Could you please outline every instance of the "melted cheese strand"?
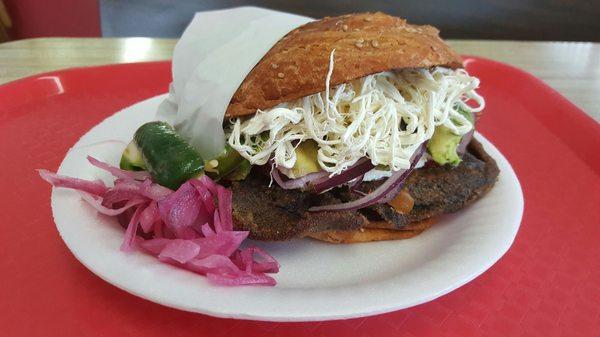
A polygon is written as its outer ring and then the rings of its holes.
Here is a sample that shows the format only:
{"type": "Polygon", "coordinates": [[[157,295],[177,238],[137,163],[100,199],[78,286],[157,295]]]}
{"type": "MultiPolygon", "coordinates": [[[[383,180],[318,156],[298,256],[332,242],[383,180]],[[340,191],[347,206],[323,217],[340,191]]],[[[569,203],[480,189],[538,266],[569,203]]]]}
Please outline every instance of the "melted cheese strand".
{"type": "Polygon", "coordinates": [[[326,91],[312,95],[262,111],[260,110],[250,119],[234,119],[227,129],[229,144],[254,165],[264,165],[273,154],[276,167],[291,169],[297,160],[295,150],[298,143],[310,139],[318,143],[319,149],[317,158],[322,169],[337,175],[366,155],[374,165],[384,165],[395,171],[408,168],[414,151],[425,141],[431,138],[436,126],[444,125],[457,135],[464,135],[474,127],[457,109],[475,113],[483,110],[485,104],[483,98],[474,91],[479,85],[479,79],[469,76],[464,69],[453,70],[440,67],[429,69],[405,69],[398,71],[377,73],[331,88],[329,87],[330,75],[333,69],[333,51],[330,58],[330,67],[326,81],[326,91]],[[472,108],[467,101],[474,101],[477,106],[472,108]],[[268,138],[260,135],[268,131],[268,138]]]}

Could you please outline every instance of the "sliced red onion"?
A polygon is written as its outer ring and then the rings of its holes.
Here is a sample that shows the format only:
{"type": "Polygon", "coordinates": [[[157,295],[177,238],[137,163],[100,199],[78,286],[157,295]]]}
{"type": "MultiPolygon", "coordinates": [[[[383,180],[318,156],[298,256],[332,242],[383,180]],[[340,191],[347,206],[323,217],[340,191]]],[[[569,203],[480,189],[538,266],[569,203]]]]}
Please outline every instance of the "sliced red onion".
{"type": "Polygon", "coordinates": [[[216,235],[215,231],[211,228],[210,224],[207,223],[201,226],[201,230],[202,234],[206,237],[208,237],[216,235]]]}
{"type": "Polygon", "coordinates": [[[317,193],[321,193],[332,188],[346,183],[358,177],[363,175],[367,172],[371,170],[375,167],[371,162],[370,158],[364,157],[359,160],[352,166],[345,170],[339,174],[332,177],[325,177],[321,179],[311,182],[309,187],[313,192],[317,193]]]}
{"type": "Polygon", "coordinates": [[[239,248],[241,244],[247,237],[249,233],[248,231],[224,231],[217,233],[213,232],[203,238],[193,239],[194,242],[201,246],[201,251],[198,257],[203,258],[208,256],[217,254],[218,255],[231,256],[239,248]]]}
{"type": "Polygon", "coordinates": [[[365,157],[360,159],[356,163],[339,174],[332,177],[330,177],[330,173],[324,170],[318,172],[310,173],[302,177],[295,179],[283,180],[279,171],[275,168],[271,174],[273,178],[282,189],[307,189],[315,193],[321,193],[332,188],[343,184],[363,175],[367,172],[374,168],[374,166],[370,161],[370,159],[365,157]]]}
{"type": "Polygon", "coordinates": [[[211,273],[207,273],[207,278],[212,282],[220,285],[229,286],[254,285],[260,285],[273,286],[277,283],[273,278],[267,275],[263,274],[255,274],[235,275],[231,277],[226,274],[222,273],[216,274],[211,273]]]}
{"type": "MultiPolygon", "coordinates": [[[[457,154],[461,157],[466,153],[466,149],[468,145],[471,141],[473,137],[475,129],[475,124],[473,123],[473,126],[471,130],[463,136],[456,150],[457,154]]],[[[476,119],[476,115],[477,114],[473,113],[472,114],[473,121],[477,120],[476,119]]]]}
{"type": "Polygon", "coordinates": [[[456,150],[457,154],[461,157],[466,153],[466,149],[468,145],[471,141],[473,137],[474,133],[474,129],[472,129],[472,130],[465,134],[462,138],[456,150]]]}
{"type": "Polygon", "coordinates": [[[121,245],[120,249],[125,252],[129,252],[133,250],[136,237],[137,230],[139,226],[139,219],[142,209],[143,208],[137,208],[133,214],[127,226],[126,233],[125,231],[124,239],[121,245]]]}
{"type": "Polygon", "coordinates": [[[102,196],[109,190],[102,181],[98,180],[92,181],[81,179],[64,176],[56,174],[44,169],[37,169],[38,172],[41,178],[48,182],[55,187],[60,187],[74,189],[91,194],[97,196],[102,196]]]}
{"type": "MultiPolygon", "coordinates": [[[[386,192],[382,193],[384,195],[376,202],[382,204],[387,203],[394,199],[403,187],[406,179],[414,169],[414,165],[411,165],[411,168],[403,171],[399,176],[396,181],[395,185],[386,190],[386,192]]],[[[378,191],[376,189],[374,192],[378,191]]]]}
{"type": "Polygon", "coordinates": [[[74,189],[80,192],[83,199],[96,209],[99,213],[117,217],[126,229],[121,249],[127,252],[139,247],[143,248],[160,260],[207,276],[214,283],[226,285],[243,285],[250,284],[275,285],[275,280],[264,273],[275,273],[280,269],[275,259],[262,250],[253,247],[242,250],[241,245],[250,232],[234,230],[232,214],[232,192],[205,176],[187,181],[174,191],[153,183],[146,173],[128,172],[89,157],[91,163],[111,173],[117,178],[114,183],[114,187],[107,187],[100,181],[90,181],[60,176],[45,170],[38,170],[40,176],[54,186],[74,189]]]}
{"type": "Polygon", "coordinates": [[[349,187],[352,191],[357,190],[357,189],[363,181],[364,179],[364,174],[360,176],[349,182],[349,187]]]}
{"type": "Polygon", "coordinates": [[[140,246],[145,249],[149,252],[154,254],[155,255],[159,255],[161,252],[171,240],[170,239],[160,238],[152,238],[154,239],[145,240],[140,242],[140,246]]]}
{"type": "Polygon", "coordinates": [[[102,205],[102,199],[94,196],[83,191],[80,191],[81,198],[94,208],[97,212],[109,216],[116,216],[122,214],[127,210],[135,206],[138,206],[146,202],[146,200],[140,199],[134,199],[130,200],[123,206],[119,208],[112,208],[106,207],[102,205]]]}
{"type": "Polygon", "coordinates": [[[157,201],[169,195],[174,192],[168,188],[152,182],[151,179],[145,179],[142,183],[139,189],[140,194],[155,201],[157,201]]]}
{"type": "Polygon", "coordinates": [[[217,184],[217,191],[218,207],[221,225],[224,231],[228,231],[229,232],[233,231],[232,206],[232,194],[231,190],[225,188],[217,184]]]}
{"type": "Polygon", "coordinates": [[[279,171],[275,167],[271,174],[276,183],[283,189],[303,189],[308,187],[309,183],[315,180],[320,179],[329,175],[329,173],[323,170],[322,171],[310,173],[306,175],[296,179],[283,180],[281,176],[279,171]]]}
{"type": "Polygon", "coordinates": [[[280,264],[276,261],[274,257],[269,254],[265,251],[257,247],[251,247],[246,249],[247,250],[251,249],[253,253],[250,260],[253,264],[252,268],[254,272],[258,272],[275,273],[279,272],[280,264]],[[259,255],[259,262],[255,262],[254,254],[259,255]]]}
{"type": "Polygon", "coordinates": [[[139,182],[131,180],[129,181],[117,180],[114,187],[108,190],[102,197],[102,205],[106,207],[111,207],[111,206],[120,202],[135,199],[144,199],[146,198],[139,193],[140,186],[139,182]]]}
{"type": "Polygon", "coordinates": [[[178,190],[157,202],[159,215],[168,229],[177,235],[177,238],[184,239],[191,239],[201,236],[192,227],[201,211],[202,205],[199,199],[199,194],[192,184],[184,182],[178,190]]]}
{"type": "Polygon", "coordinates": [[[174,240],[170,240],[160,252],[159,251],[158,257],[161,261],[167,259],[171,259],[180,263],[183,264],[191,260],[197,256],[200,252],[200,246],[191,240],[176,239],[174,240]]]}
{"type": "Polygon", "coordinates": [[[405,180],[412,171],[424,153],[426,146],[426,141],[416,150],[411,160],[411,164],[409,169],[397,171],[391,176],[381,185],[374,191],[359,199],[344,203],[310,207],[309,211],[315,212],[320,211],[339,211],[354,210],[364,208],[379,202],[386,202],[392,199],[401,189],[405,180]]]}
{"type": "Polygon", "coordinates": [[[150,174],[146,171],[128,171],[112,166],[109,164],[96,159],[88,155],[87,159],[91,164],[108,172],[117,178],[126,180],[129,179],[139,180],[143,180],[147,178],[150,178],[150,174]]]}
{"type": "Polygon", "coordinates": [[[144,233],[148,233],[152,232],[155,222],[157,222],[159,218],[159,214],[157,205],[157,201],[151,201],[144,209],[140,215],[140,225],[144,233]]]}
{"type": "Polygon", "coordinates": [[[203,258],[197,257],[189,261],[184,265],[186,269],[202,274],[214,273],[225,274],[229,276],[242,276],[242,272],[233,262],[230,258],[223,255],[214,254],[203,258]]]}

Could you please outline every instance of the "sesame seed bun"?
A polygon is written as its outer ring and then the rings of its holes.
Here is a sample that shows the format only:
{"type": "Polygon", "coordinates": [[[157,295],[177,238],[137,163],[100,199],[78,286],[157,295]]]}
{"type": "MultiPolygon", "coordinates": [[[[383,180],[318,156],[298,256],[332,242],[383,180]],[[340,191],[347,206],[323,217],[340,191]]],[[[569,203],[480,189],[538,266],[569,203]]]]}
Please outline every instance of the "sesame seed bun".
{"type": "Polygon", "coordinates": [[[335,48],[334,69],[330,83],[333,86],[372,74],[393,69],[414,68],[427,68],[435,66],[442,66],[455,69],[462,67],[461,59],[439,36],[439,31],[431,26],[421,26],[408,24],[405,20],[378,12],[353,14],[336,17],[329,17],[306,24],[290,32],[276,44],[269,51],[247,76],[234,95],[226,112],[226,117],[236,117],[254,114],[257,109],[267,109],[279,104],[324,91],[326,76],[328,71],[330,54],[335,48]]]}

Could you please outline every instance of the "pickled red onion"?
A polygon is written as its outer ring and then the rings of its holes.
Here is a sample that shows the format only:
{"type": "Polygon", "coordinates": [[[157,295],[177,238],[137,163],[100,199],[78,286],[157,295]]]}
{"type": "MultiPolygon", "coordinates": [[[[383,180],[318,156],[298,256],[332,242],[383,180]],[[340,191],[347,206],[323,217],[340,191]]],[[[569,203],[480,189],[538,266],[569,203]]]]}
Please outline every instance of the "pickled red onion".
{"type": "Polygon", "coordinates": [[[87,157],[91,164],[107,171],[117,178],[114,183],[114,187],[106,187],[102,181],[91,181],[63,176],[44,170],[38,170],[40,176],[54,186],[73,189],[80,192],[83,200],[90,204],[101,214],[125,217],[126,229],[121,250],[126,251],[141,248],[162,261],[207,276],[208,280],[215,284],[231,286],[244,285],[275,285],[277,281],[264,273],[277,273],[280,266],[273,257],[255,246],[241,250],[240,245],[248,236],[248,231],[235,231],[233,228],[231,191],[219,185],[206,176],[186,182],[176,192],[154,183],[146,172],[133,172],[125,171],[91,157],[87,157]]]}

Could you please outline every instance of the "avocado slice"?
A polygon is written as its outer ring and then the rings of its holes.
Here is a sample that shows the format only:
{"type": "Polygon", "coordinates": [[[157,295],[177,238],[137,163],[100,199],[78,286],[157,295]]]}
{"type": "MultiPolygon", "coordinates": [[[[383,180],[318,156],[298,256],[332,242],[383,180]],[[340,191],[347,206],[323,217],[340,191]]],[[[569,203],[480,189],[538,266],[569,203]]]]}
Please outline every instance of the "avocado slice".
{"type": "MultiPolygon", "coordinates": [[[[427,150],[435,162],[441,165],[449,164],[455,166],[459,164],[462,160],[457,152],[457,148],[462,138],[462,136],[452,133],[451,130],[444,126],[437,126],[432,137],[427,144],[427,150]]],[[[474,125],[474,120],[472,114],[459,108],[458,111],[474,125]]]]}
{"type": "Polygon", "coordinates": [[[318,153],[318,145],[315,141],[311,140],[307,140],[298,145],[295,151],[297,159],[295,165],[285,174],[289,176],[288,177],[293,179],[301,177],[310,173],[317,172],[321,170],[317,157],[318,153]]]}
{"type": "Polygon", "coordinates": [[[441,165],[450,164],[454,166],[458,165],[461,160],[456,151],[457,147],[460,142],[462,137],[453,133],[447,128],[443,126],[436,127],[433,135],[427,145],[427,149],[434,161],[441,165]]]}

